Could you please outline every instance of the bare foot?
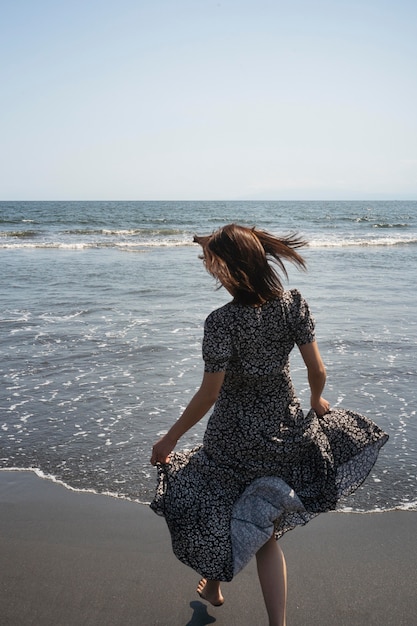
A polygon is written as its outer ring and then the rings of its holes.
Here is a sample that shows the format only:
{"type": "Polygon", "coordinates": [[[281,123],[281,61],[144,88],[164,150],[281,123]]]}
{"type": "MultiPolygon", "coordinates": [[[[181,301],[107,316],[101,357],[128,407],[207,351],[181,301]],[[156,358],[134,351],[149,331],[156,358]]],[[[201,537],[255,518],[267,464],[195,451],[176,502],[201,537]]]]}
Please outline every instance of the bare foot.
{"type": "Polygon", "coordinates": [[[200,580],[200,581],[197,587],[197,591],[200,597],[208,602],[214,606],[220,606],[225,602],[220,589],[220,585],[218,581],[208,581],[204,578],[200,580]]]}

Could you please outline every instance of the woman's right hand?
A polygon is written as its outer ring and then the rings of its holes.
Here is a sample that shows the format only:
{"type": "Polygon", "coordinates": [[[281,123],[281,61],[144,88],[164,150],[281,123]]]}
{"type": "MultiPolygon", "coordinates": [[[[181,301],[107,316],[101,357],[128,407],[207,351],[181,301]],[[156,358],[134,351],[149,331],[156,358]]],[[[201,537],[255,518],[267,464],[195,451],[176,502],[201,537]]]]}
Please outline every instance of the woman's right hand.
{"type": "Polygon", "coordinates": [[[323,416],[324,415],[330,411],[330,404],[327,400],[322,397],[321,397],[317,400],[313,400],[315,399],[311,398],[311,407],[319,417],[323,416]]]}

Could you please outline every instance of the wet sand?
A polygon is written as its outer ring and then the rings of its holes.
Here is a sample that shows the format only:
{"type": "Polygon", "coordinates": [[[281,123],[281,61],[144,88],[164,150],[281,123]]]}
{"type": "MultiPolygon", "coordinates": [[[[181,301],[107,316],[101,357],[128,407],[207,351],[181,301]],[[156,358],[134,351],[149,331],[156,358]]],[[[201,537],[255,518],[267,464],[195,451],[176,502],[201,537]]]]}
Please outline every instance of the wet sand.
{"type": "MultiPolygon", "coordinates": [[[[85,626],[200,626],[208,624],[219,626],[268,626],[254,561],[231,582],[222,585],[226,603],[216,609],[200,599],[195,592],[199,576],[173,557],[166,523],[144,505],[100,495],[73,492],[57,484],[39,478],[31,472],[0,471],[0,625],[5,626],[85,626]]],[[[320,516],[308,524],[285,535],[281,541],[287,560],[289,576],[288,626],[411,626],[417,623],[417,512],[394,511],[385,513],[361,514],[333,513],[320,516]]]]}

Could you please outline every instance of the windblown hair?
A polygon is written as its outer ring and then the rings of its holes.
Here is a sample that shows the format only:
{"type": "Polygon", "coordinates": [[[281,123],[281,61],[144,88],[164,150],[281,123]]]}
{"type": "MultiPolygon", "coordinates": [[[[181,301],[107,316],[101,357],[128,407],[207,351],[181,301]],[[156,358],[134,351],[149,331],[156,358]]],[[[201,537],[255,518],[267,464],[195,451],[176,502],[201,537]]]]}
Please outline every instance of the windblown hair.
{"type": "Polygon", "coordinates": [[[305,270],[306,264],[303,258],[296,250],[308,244],[295,234],[280,238],[276,237],[264,231],[231,223],[206,236],[195,236],[193,241],[202,246],[204,263],[207,271],[219,281],[234,297],[234,301],[244,304],[256,305],[280,295],[283,290],[282,282],[276,269],[271,266],[270,262],[276,263],[284,276],[288,277],[283,258],[305,270]]]}

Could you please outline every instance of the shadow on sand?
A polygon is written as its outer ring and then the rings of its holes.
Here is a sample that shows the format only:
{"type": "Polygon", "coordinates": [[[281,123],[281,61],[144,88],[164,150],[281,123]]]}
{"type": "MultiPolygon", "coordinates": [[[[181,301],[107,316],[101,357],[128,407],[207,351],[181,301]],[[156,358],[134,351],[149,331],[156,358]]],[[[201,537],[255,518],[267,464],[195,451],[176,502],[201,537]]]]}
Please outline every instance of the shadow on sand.
{"type": "Polygon", "coordinates": [[[186,626],[203,626],[214,623],[217,619],[207,613],[207,606],[199,601],[193,601],[189,603],[193,611],[192,619],[188,622],[187,622],[186,626]]]}

